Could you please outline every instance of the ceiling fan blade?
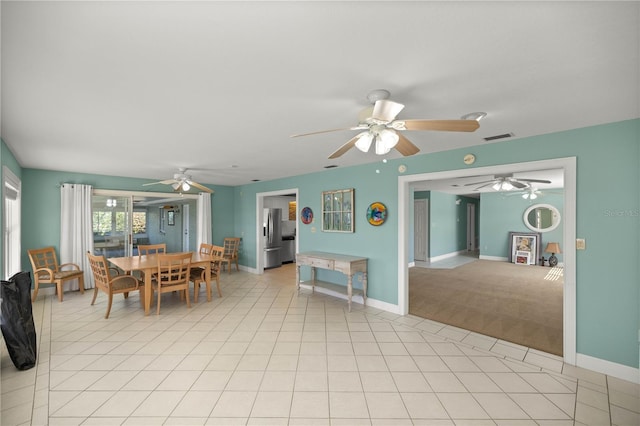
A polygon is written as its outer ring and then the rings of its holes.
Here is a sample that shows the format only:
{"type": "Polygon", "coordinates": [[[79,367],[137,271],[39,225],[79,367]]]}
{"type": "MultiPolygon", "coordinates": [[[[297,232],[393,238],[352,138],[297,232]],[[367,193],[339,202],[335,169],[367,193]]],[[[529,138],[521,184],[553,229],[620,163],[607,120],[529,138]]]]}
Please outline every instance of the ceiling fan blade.
{"type": "Polygon", "coordinates": [[[191,186],[199,189],[203,191],[203,192],[212,193],[214,191],[196,182],[189,180],[188,182],[191,186]]]}
{"type": "Polygon", "coordinates": [[[528,188],[530,186],[525,183],[521,182],[517,180],[509,180],[509,183],[514,187],[520,189],[528,188]]]}
{"type": "Polygon", "coordinates": [[[474,191],[477,191],[483,188],[490,186],[494,184],[494,181],[489,181],[489,182],[475,188],[474,187],[474,191]]]}
{"type": "Polygon", "coordinates": [[[468,132],[473,132],[479,128],[479,123],[475,120],[433,120],[411,119],[409,120],[403,120],[406,130],[426,130],[445,131],[468,132]]]}
{"type": "Polygon", "coordinates": [[[143,184],[142,186],[146,186],[160,184],[164,184],[166,185],[176,183],[178,182],[174,179],[170,179],[168,180],[167,180],[155,182],[143,184]]]}
{"type": "Polygon", "coordinates": [[[385,122],[390,122],[394,120],[397,115],[401,112],[405,105],[388,100],[377,100],[374,105],[373,112],[371,118],[385,122]]]}
{"type": "Polygon", "coordinates": [[[463,186],[470,186],[483,184],[494,183],[497,181],[494,179],[491,180],[478,182],[468,183],[463,186]]]}
{"type": "Polygon", "coordinates": [[[394,148],[404,156],[410,156],[416,154],[421,150],[417,146],[410,141],[403,135],[399,132],[395,132],[398,134],[399,138],[397,145],[394,148]]]}
{"type": "Polygon", "coordinates": [[[548,180],[533,179],[517,178],[520,181],[536,183],[540,183],[549,184],[552,182],[548,180]]]}
{"type": "Polygon", "coordinates": [[[295,134],[290,136],[291,138],[307,136],[318,134],[328,133],[333,132],[349,130],[363,130],[368,128],[368,126],[356,126],[352,127],[326,130],[313,132],[300,134],[295,134]]]}
{"type": "Polygon", "coordinates": [[[334,159],[339,157],[355,146],[355,142],[358,140],[358,136],[355,136],[328,157],[330,159],[334,159]]]}

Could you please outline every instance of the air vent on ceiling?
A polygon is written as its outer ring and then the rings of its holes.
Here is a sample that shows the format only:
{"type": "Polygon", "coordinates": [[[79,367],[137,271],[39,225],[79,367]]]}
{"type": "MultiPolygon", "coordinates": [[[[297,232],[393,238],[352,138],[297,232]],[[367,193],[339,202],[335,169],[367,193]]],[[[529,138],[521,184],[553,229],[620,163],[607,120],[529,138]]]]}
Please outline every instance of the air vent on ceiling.
{"type": "Polygon", "coordinates": [[[507,138],[513,137],[515,135],[512,133],[504,133],[506,134],[502,134],[488,137],[482,138],[486,141],[492,141],[507,138]]]}

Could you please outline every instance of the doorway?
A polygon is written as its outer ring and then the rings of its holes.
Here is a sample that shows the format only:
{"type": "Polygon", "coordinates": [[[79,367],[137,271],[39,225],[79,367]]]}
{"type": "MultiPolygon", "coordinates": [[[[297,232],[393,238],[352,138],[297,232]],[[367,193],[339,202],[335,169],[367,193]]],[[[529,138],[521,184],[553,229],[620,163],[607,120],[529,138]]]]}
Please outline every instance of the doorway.
{"type": "MultiPolygon", "coordinates": [[[[532,171],[551,169],[562,169],[564,177],[564,212],[563,243],[565,247],[572,247],[575,240],[576,206],[576,157],[571,157],[555,159],[457,170],[402,176],[398,177],[398,213],[400,219],[398,241],[398,302],[399,314],[406,315],[409,307],[408,280],[408,272],[409,252],[408,247],[410,223],[408,209],[411,198],[410,189],[411,184],[423,181],[433,181],[485,174],[495,174],[532,171]]],[[[576,330],[575,251],[567,250],[564,255],[563,314],[564,327],[563,332],[563,354],[564,362],[576,365],[576,330]]]]}
{"type": "Polygon", "coordinates": [[[265,273],[265,259],[264,252],[266,237],[264,233],[265,213],[265,208],[272,207],[270,198],[290,197],[290,201],[294,203],[292,206],[293,210],[290,217],[288,206],[286,213],[283,210],[283,215],[291,222],[294,227],[293,233],[295,237],[293,247],[294,253],[298,253],[299,249],[299,240],[297,230],[297,217],[299,217],[298,188],[259,193],[256,194],[256,273],[261,274],[265,273]]]}

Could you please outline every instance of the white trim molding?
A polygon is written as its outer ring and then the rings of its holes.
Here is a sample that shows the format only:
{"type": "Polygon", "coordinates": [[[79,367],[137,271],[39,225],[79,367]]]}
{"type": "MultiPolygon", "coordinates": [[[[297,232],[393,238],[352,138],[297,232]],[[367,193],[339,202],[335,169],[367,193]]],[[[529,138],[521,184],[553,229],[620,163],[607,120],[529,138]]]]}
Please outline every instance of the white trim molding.
{"type": "Polygon", "coordinates": [[[632,382],[633,383],[640,384],[640,369],[627,366],[582,354],[578,353],[576,356],[576,366],[600,373],[620,379],[632,382]]]}

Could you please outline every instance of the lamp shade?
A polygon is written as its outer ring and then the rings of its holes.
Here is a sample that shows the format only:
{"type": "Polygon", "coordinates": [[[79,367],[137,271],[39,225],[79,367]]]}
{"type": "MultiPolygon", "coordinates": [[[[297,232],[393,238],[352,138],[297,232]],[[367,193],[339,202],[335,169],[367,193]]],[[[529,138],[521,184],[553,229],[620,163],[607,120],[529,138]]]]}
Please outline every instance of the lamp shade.
{"type": "Polygon", "coordinates": [[[559,248],[559,243],[555,242],[549,242],[546,247],[545,249],[545,253],[546,252],[554,254],[557,253],[561,253],[560,246],[559,248]]]}

